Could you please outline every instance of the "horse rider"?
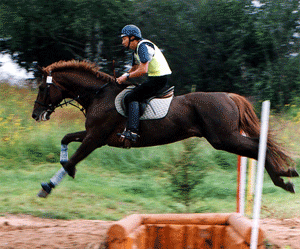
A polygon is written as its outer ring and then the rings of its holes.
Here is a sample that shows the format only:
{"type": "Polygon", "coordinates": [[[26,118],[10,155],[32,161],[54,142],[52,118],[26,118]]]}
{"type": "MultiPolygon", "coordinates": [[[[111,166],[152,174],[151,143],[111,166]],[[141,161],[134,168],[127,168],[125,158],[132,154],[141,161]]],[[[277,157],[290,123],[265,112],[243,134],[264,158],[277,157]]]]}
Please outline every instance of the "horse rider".
{"type": "Polygon", "coordinates": [[[168,80],[168,76],[172,73],[168,64],[163,54],[157,46],[152,42],[143,38],[140,29],[134,25],[127,25],[121,30],[122,44],[126,49],[133,49],[132,63],[132,67],[125,73],[117,79],[118,84],[121,84],[132,78],[138,78],[148,74],[147,80],[133,89],[133,91],[127,94],[124,101],[128,109],[128,120],[126,128],[122,134],[118,134],[123,138],[131,140],[132,142],[136,142],[138,135],[140,114],[139,103],[147,99],[156,95],[161,90],[167,86],[168,80]]]}

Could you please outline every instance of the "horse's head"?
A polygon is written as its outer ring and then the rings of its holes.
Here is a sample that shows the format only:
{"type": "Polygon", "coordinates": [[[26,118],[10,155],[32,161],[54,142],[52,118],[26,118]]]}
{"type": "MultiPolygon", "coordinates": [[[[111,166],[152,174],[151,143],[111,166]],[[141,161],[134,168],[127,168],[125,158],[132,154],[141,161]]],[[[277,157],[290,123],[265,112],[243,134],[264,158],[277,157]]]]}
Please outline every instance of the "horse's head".
{"type": "Polygon", "coordinates": [[[63,95],[62,90],[55,82],[51,75],[50,75],[44,70],[40,68],[40,70],[42,70],[43,75],[42,79],[42,83],[40,84],[39,89],[38,95],[34,105],[32,116],[36,121],[46,121],[50,119],[50,115],[54,112],[54,110],[59,103],[63,100],[63,95]]]}
{"type": "Polygon", "coordinates": [[[77,101],[82,107],[81,111],[86,110],[90,104],[92,99],[106,88],[108,85],[116,87],[115,79],[107,74],[99,72],[99,68],[96,64],[85,61],[80,62],[78,61],[72,60],[70,61],[62,61],[56,62],[43,69],[39,68],[43,76],[41,85],[39,87],[38,95],[33,110],[32,117],[37,121],[45,121],[50,119],[50,116],[56,107],[64,105],[73,101],[77,101]],[[65,98],[71,98],[71,101],[60,104],[60,102],[65,98]]]}

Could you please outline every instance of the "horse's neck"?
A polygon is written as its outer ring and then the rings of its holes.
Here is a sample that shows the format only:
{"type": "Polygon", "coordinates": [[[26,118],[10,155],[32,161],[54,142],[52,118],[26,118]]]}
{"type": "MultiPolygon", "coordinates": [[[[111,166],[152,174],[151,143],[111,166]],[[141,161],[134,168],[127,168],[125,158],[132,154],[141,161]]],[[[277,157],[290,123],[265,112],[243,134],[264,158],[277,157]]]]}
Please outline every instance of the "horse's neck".
{"type": "Polygon", "coordinates": [[[100,92],[109,88],[109,95],[116,95],[121,91],[111,82],[105,82],[101,81],[92,75],[74,72],[70,73],[61,72],[61,74],[57,77],[62,81],[58,82],[63,86],[63,88],[67,89],[68,94],[67,98],[75,98],[79,97],[77,101],[86,108],[90,104],[92,99],[98,94],[100,94],[100,92]],[[101,88],[108,83],[107,87],[101,89],[101,88]]]}

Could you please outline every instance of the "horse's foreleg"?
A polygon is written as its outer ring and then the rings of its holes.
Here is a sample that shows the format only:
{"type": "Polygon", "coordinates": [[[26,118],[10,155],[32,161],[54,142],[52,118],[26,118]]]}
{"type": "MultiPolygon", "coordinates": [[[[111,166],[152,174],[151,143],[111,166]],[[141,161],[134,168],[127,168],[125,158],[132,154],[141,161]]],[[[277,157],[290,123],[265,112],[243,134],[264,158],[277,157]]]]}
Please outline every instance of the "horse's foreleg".
{"type": "MultiPolygon", "coordinates": [[[[86,136],[86,131],[82,131],[80,132],[72,133],[65,135],[61,142],[61,144],[60,163],[64,166],[68,161],[68,144],[72,142],[82,142],[83,140],[86,136]]],[[[60,183],[67,173],[63,167],[50,179],[49,183],[44,182],[40,185],[42,185],[42,189],[38,194],[37,196],[40,197],[46,198],[51,192],[53,187],[54,188],[60,183]]]]}
{"type": "Polygon", "coordinates": [[[71,133],[70,133],[64,136],[64,137],[61,141],[61,145],[60,162],[63,166],[64,165],[67,163],[68,159],[68,144],[72,142],[82,142],[86,136],[87,132],[85,131],[79,131],[81,132],[71,133]]]}
{"type": "Polygon", "coordinates": [[[70,133],[65,135],[61,141],[61,144],[67,145],[72,142],[82,142],[85,137],[87,133],[86,131],[79,131],[81,132],[70,133]]]}
{"type": "Polygon", "coordinates": [[[63,166],[68,160],[68,144],[72,142],[82,142],[86,136],[87,132],[85,131],[82,131],[74,133],[70,133],[66,135],[65,135],[61,141],[61,147],[60,162],[63,166]]]}
{"type": "Polygon", "coordinates": [[[83,139],[82,143],[76,151],[66,163],[63,163],[63,167],[66,171],[71,177],[75,178],[76,169],[75,168],[76,164],[83,160],[85,158],[92,152],[97,148],[102,146],[104,144],[101,139],[98,139],[92,135],[87,136],[83,139]]]}

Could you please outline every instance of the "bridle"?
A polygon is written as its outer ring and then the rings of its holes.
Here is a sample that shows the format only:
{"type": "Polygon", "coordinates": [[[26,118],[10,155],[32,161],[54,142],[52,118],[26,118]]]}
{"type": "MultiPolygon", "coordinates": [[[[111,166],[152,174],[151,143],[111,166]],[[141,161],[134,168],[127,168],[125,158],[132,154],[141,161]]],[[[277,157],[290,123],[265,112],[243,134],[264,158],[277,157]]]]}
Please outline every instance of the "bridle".
{"type": "MultiPolygon", "coordinates": [[[[63,99],[63,103],[61,103],[56,105],[50,104],[52,103],[46,104],[46,101],[49,96],[50,98],[50,87],[53,86],[61,92],[62,95],[64,91],[65,90],[53,82],[53,77],[51,76],[51,72],[50,72],[46,79],[46,87],[43,98],[44,102],[44,103],[41,102],[36,100],[35,103],[47,108],[46,112],[50,114],[54,112],[57,107],[63,107],[64,105],[66,106],[69,104],[77,108],[86,116],[86,109],[75,104],[73,102],[80,99],[83,96],[78,95],[77,97],[73,97],[72,99],[67,101],[64,97],[63,99]]],[[[96,95],[100,93],[103,89],[107,87],[109,83],[105,83],[96,93],[96,95]]]]}
{"type": "Polygon", "coordinates": [[[44,102],[45,103],[36,100],[35,103],[36,103],[44,107],[46,107],[48,113],[50,114],[54,112],[57,107],[62,107],[65,105],[69,104],[76,107],[77,108],[86,116],[86,113],[85,108],[82,107],[82,108],[77,105],[72,103],[73,102],[79,99],[80,97],[79,95],[76,97],[68,101],[64,98],[63,99],[64,102],[57,105],[50,104],[52,103],[46,104],[46,101],[49,96],[50,98],[50,87],[53,86],[57,89],[63,94],[63,92],[64,90],[59,86],[53,82],[53,77],[51,76],[51,72],[50,72],[46,79],[46,86],[43,98],[44,102]]]}

